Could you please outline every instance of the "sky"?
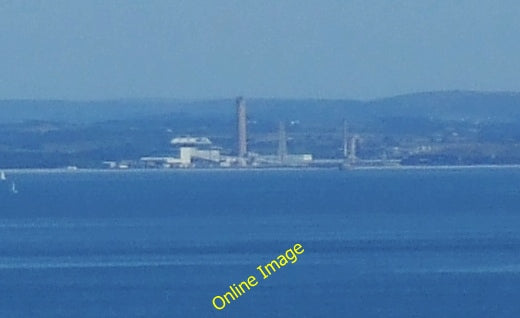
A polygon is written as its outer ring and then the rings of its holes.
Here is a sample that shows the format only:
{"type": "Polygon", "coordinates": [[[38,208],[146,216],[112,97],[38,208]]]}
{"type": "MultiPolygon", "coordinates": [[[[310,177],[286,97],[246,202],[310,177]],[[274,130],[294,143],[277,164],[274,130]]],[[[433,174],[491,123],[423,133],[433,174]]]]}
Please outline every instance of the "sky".
{"type": "Polygon", "coordinates": [[[86,1],[64,0],[0,0],[0,99],[50,99],[92,100],[126,98],[168,98],[191,99],[226,98],[236,96],[276,98],[327,98],[370,99],[423,91],[451,90],[502,91],[520,91],[520,1],[393,0],[331,1],[325,0],[234,0],[139,1],[93,0],[86,1]]]}

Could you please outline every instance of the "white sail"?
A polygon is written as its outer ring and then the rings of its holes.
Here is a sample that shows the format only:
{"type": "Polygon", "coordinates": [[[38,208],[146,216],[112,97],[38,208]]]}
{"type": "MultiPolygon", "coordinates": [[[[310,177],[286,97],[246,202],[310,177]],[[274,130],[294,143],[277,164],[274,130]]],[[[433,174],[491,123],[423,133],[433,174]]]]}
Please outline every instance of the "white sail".
{"type": "Polygon", "coordinates": [[[16,186],[14,182],[13,181],[11,187],[11,191],[13,194],[17,194],[18,193],[18,189],[17,191],[16,186]]]}

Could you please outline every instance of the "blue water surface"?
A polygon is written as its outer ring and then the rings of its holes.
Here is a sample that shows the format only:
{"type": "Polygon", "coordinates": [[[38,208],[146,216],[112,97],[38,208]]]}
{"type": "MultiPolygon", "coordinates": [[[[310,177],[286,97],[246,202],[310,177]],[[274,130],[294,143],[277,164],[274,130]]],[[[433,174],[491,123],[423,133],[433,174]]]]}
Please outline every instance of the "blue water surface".
{"type": "Polygon", "coordinates": [[[0,181],[0,317],[197,317],[520,317],[520,169],[453,169],[449,170],[366,170],[362,171],[300,170],[263,171],[253,170],[220,171],[8,172],[8,181],[0,181]],[[305,251],[294,264],[288,264],[263,281],[256,267],[268,263],[296,243],[302,244],[305,251]],[[245,280],[251,274],[259,279],[258,285],[219,311],[212,306],[211,299],[228,291],[229,285],[245,280]],[[16,183],[17,195],[10,191],[12,182],[16,183]]]}

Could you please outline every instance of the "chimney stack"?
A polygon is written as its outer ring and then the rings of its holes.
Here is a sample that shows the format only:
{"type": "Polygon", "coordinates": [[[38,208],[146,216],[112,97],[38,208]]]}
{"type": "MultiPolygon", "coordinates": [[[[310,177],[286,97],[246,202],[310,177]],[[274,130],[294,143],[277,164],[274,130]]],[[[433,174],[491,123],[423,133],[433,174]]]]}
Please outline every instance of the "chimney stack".
{"type": "Polygon", "coordinates": [[[246,110],[246,106],[245,101],[243,97],[238,97],[236,101],[237,107],[237,115],[238,137],[238,157],[242,158],[246,157],[247,153],[247,125],[246,110]]]}

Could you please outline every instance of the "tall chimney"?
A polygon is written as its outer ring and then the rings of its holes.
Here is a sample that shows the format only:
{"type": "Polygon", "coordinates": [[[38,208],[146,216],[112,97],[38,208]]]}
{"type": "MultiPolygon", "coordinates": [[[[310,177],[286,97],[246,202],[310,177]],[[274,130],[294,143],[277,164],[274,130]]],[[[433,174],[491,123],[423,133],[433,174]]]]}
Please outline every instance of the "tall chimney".
{"type": "Polygon", "coordinates": [[[287,137],[285,128],[285,124],[283,121],[279,121],[279,137],[278,154],[280,162],[281,164],[285,163],[287,155],[287,137]]]}
{"type": "Polygon", "coordinates": [[[348,156],[348,131],[347,122],[345,119],[343,122],[343,154],[344,158],[347,158],[348,156]]]}
{"type": "Polygon", "coordinates": [[[243,97],[238,97],[236,101],[237,107],[237,115],[238,137],[238,157],[243,158],[247,155],[247,127],[246,110],[246,106],[245,101],[243,97]]]}

